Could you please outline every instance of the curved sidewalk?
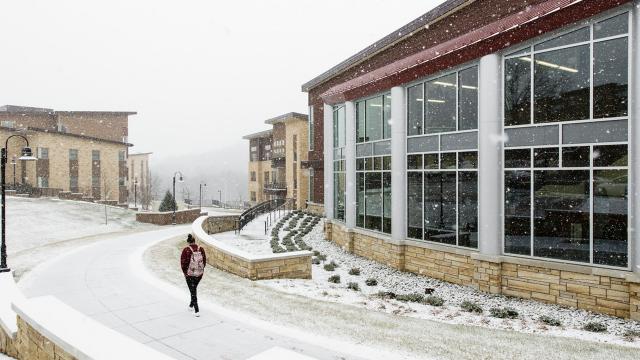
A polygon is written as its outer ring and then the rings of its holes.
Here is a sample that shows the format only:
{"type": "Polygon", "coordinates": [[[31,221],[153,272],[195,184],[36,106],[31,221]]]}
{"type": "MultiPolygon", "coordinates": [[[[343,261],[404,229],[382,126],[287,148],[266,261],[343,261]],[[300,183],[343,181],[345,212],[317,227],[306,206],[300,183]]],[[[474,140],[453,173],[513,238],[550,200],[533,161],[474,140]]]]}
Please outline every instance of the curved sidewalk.
{"type": "MultiPolygon", "coordinates": [[[[181,292],[173,288],[164,289],[147,274],[137,259],[148,246],[157,242],[188,233],[190,226],[181,226],[118,237],[87,246],[50,261],[36,268],[18,284],[27,297],[46,295],[53,295],[77,310],[122,333],[178,359],[246,359],[277,347],[285,348],[319,359],[358,359],[347,354],[334,352],[337,347],[317,341],[305,341],[277,330],[272,331],[263,324],[254,323],[250,317],[235,314],[202,301],[202,317],[196,318],[187,310],[188,298],[186,288],[181,292]]],[[[178,266],[178,258],[175,263],[167,266],[178,266]]],[[[350,353],[358,353],[356,349],[350,353]]]]}

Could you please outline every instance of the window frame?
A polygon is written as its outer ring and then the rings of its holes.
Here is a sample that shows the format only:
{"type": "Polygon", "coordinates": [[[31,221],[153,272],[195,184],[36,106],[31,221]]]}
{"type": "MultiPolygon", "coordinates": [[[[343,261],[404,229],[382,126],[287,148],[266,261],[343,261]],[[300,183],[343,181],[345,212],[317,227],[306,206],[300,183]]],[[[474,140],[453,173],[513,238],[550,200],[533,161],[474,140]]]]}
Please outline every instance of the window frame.
{"type": "Polygon", "coordinates": [[[309,105],[308,126],[308,151],[314,151],[314,138],[315,134],[314,123],[314,108],[312,104],[310,107],[309,105]]]}
{"type": "MultiPolygon", "coordinates": [[[[390,162],[393,162],[392,155],[388,154],[389,155],[375,155],[359,157],[356,157],[356,163],[361,160],[366,162],[369,158],[371,162],[376,158],[381,158],[381,169],[366,169],[358,170],[356,165],[355,173],[356,182],[359,173],[365,174],[363,179],[365,192],[363,205],[364,211],[363,215],[364,219],[364,226],[358,226],[357,217],[360,215],[357,213],[358,205],[357,206],[358,199],[358,193],[357,195],[358,187],[356,183],[356,194],[355,196],[356,200],[356,228],[372,232],[386,236],[391,236],[393,224],[391,221],[391,227],[387,233],[385,230],[384,221],[385,217],[384,194],[384,173],[392,174],[392,168],[386,169],[384,167],[384,158],[388,157],[390,162]],[[367,174],[371,173],[379,173],[381,176],[381,191],[380,195],[381,213],[380,217],[381,221],[381,230],[370,229],[366,227],[366,221],[367,213],[366,206],[367,202],[366,185],[367,174]]],[[[391,202],[389,211],[393,211],[393,206],[391,202]]],[[[390,190],[390,195],[393,196],[391,189],[390,190]]],[[[393,219],[391,214],[390,220],[393,219]]]]}
{"type": "Polygon", "coordinates": [[[333,192],[331,195],[333,199],[333,219],[341,223],[346,223],[346,193],[343,193],[344,200],[343,218],[338,218],[337,213],[338,205],[336,187],[336,176],[344,175],[345,181],[345,192],[346,190],[346,131],[346,108],[345,104],[338,104],[333,106],[332,115],[332,127],[333,131],[332,136],[332,147],[331,151],[333,152],[332,184],[333,192]],[[337,118],[337,114],[341,110],[345,112],[345,133],[344,144],[340,144],[340,137],[336,137],[336,133],[339,129],[337,118]],[[335,154],[341,154],[338,156],[335,154]]]}
{"type": "Polygon", "coordinates": [[[594,172],[600,170],[627,170],[627,191],[631,194],[636,183],[632,169],[635,164],[633,156],[631,136],[625,141],[576,143],[578,144],[563,144],[563,126],[571,124],[581,124],[627,120],[627,134],[632,134],[632,116],[633,82],[633,73],[634,67],[632,53],[635,38],[632,30],[637,24],[633,24],[632,7],[627,4],[575,24],[533,39],[520,46],[504,50],[502,54],[501,95],[501,124],[503,135],[506,129],[558,126],[558,143],[553,145],[502,146],[501,157],[501,190],[499,195],[501,207],[500,224],[501,254],[504,256],[609,269],[630,271],[633,266],[633,232],[629,229],[632,225],[632,196],[627,195],[627,267],[594,263],[594,172]],[[523,56],[532,57],[536,54],[579,46],[589,44],[589,119],[536,123],[534,116],[535,109],[534,66],[531,66],[529,123],[505,126],[505,76],[504,72],[506,60],[523,56]],[[546,257],[534,256],[534,223],[535,195],[534,173],[539,170],[589,170],[589,262],[583,262],[546,257]],[[627,116],[594,118],[594,44],[627,37],[627,116]],[[505,175],[507,171],[528,171],[530,175],[530,225],[530,247],[529,255],[509,253],[505,251],[505,223],[506,219],[505,202],[505,175]],[[609,145],[627,145],[627,166],[612,166],[608,167],[594,166],[593,159],[593,147],[609,145]],[[628,17],[627,33],[595,39],[593,25],[626,13],[628,17]],[[535,46],[541,43],[580,29],[585,27],[589,28],[589,40],[536,51],[535,46]],[[562,149],[572,147],[590,147],[589,167],[563,167],[562,149]],[[516,150],[519,149],[530,149],[530,168],[505,168],[505,150],[516,150]],[[538,148],[559,148],[558,167],[535,167],[533,151],[538,148]]]}
{"type": "Polygon", "coordinates": [[[390,89],[384,91],[378,92],[372,95],[361,98],[354,101],[354,110],[355,124],[354,128],[355,134],[354,134],[356,146],[358,145],[371,143],[371,144],[379,142],[390,141],[392,135],[389,132],[388,137],[385,137],[385,117],[384,119],[385,105],[388,97],[389,104],[392,102],[390,89]],[[357,121],[358,111],[358,104],[362,102],[364,105],[365,112],[364,117],[364,122],[365,136],[367,131],[366,110],[366,101],[372,100],[379,97],[381,100],[382,105],[381,112],[382,120],[380,124],[380,130],[381,138],[376,140],[358,141],[358,125],[357,121]]]}

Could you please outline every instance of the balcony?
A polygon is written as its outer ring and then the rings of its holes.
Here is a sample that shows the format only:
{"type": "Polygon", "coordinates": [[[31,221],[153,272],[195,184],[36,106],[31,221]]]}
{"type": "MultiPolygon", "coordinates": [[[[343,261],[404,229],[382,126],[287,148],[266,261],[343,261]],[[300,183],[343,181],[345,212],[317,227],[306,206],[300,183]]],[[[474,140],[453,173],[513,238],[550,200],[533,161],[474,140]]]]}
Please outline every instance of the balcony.
{"type": "Polygon", "coordinates": [[[264,185],[264,192],[267,194],[272,194],[270,195],[278,194],[282,194],[287,192],[287,187],[286,183],[278,182],[271,182],[273,183],[268,183],[264,185]]]}

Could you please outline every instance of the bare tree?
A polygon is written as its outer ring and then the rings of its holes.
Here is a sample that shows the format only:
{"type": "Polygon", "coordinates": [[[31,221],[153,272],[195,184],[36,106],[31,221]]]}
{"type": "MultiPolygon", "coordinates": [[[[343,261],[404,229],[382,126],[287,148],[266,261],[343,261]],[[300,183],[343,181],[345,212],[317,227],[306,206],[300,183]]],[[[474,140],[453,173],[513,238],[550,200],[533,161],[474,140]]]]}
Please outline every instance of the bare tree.
{"type": "Polygon", "coordinates": [[[150,173],[148,181],[144,185],[140,190],[140,202],[143,209],[148,210],[152,208],[152,201],[158,198],[157,192],[160,186],[159,182],[159,178],[158,178],[152,173],[150,173]]]}

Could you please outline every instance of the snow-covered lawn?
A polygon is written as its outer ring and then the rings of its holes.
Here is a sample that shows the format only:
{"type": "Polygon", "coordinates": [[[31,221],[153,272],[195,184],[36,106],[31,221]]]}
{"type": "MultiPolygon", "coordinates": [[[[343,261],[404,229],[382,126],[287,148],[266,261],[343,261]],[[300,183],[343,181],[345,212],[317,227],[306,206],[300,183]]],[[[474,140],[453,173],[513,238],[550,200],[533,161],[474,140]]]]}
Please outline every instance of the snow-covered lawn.
{"type": "Polygon", "coordinates": [[[640,322],[630,321],[580,310],[545,304],[539,302],[483,293],[469,288],[409,273],[399,271],[376,262],[346,252],[334,244],[324,239],[322,221],[303,239],[306,243],[321,254],[326,256],[326,260],[312,266],[313,280],[267,280],[259,282],[276,289],[311,298],[352,305],[381,312],[432,320],[446,323],[516,331],[528,333],[539,333],[622,344],[640,347],[640,322]],[[430,295],[444,299],[444,306],[433,306],[415,302],[405,302],[387,297],[379,297],[379,292],[391,292],[397,295],[417,293],[425,296],[426,288],[434,292],[430,295]],[[503,319],[490,316],[490,308],[513,308],[518,314],[515,319],[503,319]],[[582,329],[589,322],[597,322],[607,326],[607,331],[602,333],[589,332],[582,329]],[[469,301],[479,306],[482,310],[482,314],[466,312],[459,307],[463,301],[469,301]],[[540,322],[541,315],[560,321],[561,326],[551,326],[540,322]],[[324,265],[334,262],[339,266],[332,271],[325,270],[324,265]],[[359,290],[355,291],[346,287],[349,282],[358,283],[359,290]],[[340,284],[328,282],[330,276],[340,276],[340,284]],[[368,279],[376,279],[377,286],[367,286],[364,281],[368,279]],[[355,268],[359,270],[359,275],[349,275],[350,270],[355,268]]]}
{"type": "Polygon", "coordinates": [[[52,243],[102,234],[138,229],[153,228],[152,225],[137,223],[133,211],[111,206],[106,206],[107,224],[105,224],[105,206],[100,204],[51,198],[41,198],[33,199],[29,198],[7,197],[7,249],[9,254],[17,253],[29,249],[52,243]]]}

